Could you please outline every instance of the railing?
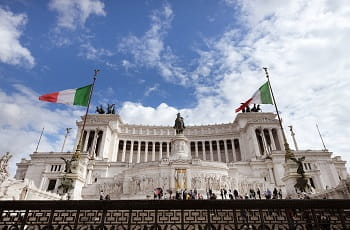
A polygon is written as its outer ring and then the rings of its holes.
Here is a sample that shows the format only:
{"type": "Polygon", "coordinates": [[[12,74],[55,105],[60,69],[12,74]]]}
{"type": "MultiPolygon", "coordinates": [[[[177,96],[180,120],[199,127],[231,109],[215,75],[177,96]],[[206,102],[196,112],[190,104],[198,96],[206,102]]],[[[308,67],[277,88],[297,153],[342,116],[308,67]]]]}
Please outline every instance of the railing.
{"type": "Polygon", "coordinates": [[[0,201],[0,229],[94,229],[121,229],[125,230],[152,229],[192,230],[219,229],[227,230],[236,229],[317,229],[350,229],[350,200],[191,200],[187,201],[179,200],[114,200],[110,201],[0,201]]]}

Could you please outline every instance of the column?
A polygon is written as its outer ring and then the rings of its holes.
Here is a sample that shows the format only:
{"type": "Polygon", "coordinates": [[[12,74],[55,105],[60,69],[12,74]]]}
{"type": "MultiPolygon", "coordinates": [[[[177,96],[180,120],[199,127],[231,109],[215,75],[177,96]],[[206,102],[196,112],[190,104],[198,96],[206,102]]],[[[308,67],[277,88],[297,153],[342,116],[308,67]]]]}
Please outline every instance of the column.
{"type": "Polygon", "coordinates": [[[86,130],[86,135],[84,144],[83,149],[84,150],[81,152],[86,152],[87,150],[87,146],[89,138],[90,132],[90,130],[86,130]]]}
{"type": "Polygon", "coordinates": [[[145,157],[144,160],[145,158],[144,162],[148,162],[148,141],[146,141],[145,144],[145,157]]]}
{"type": "Polygon", "coordinates": [[[256,133],[256,129],[254,127],[253,129],[253,139],[255,151],[255,156],[259,157],[261,154],[260,155],[260,150],[257,137],[256,133]]]}
{"type": "Polygon", "coordinates": [[[206,160],[206,156],[205,147],[205,141],[202,141],[202,146],[203,156],[203,160],[206,160]]]}
{"type": "Polygon", "coordinates": [[[235,148],[234,139],[231,139],[232,151],[233,158],[233,162],[236,162],[237,160],[236,156],[236,152],[235,148]]]}
{"type": "Polygon", "coordinates": [[[129,163],[132,163],[133,155],[133,147],[134,141],[131,141],[131,145],[129,157],[129,163]]]}
{"type": "Polygon", "coordinates": [[[271,179],[271,183],[272,183],[276,184],[276,180],[275,182],[273,171],[272,166],[269,166],[268,170],[269,168],[269,174],[271,179]]]}
{"type": "Polygon", "coordinates": [[[198,144],[196,140],[195,143],[195,156],[198,160],[198,144]]]}
{"type": "Polygon", "coordinates": [[[155,161],[155,142],[152,142],[152,161],[155,161]]]}
{"type": "Polygon", "coordinates": [[[264,129],[261,129],[261,133],[260,134],[262,139],[264,152],[263,155],[268,155],[269,151],[268,146],[264,133],[264,129]]]}
{"type": "Polygon", "coordinates": [[[217,149],[218,161],[221,162],[221,156],[220,145],[220,141],[218,140],[216,140],[217,149]]]}
{"type": "Polygon", "coordinates": [[[122,157],[121,161],[124,162],[125,162],[126,148],[126,142],[128,141],[124,140],[123,143],[122,157]]]}
{"type": "Polygon", "coordinates": [[[163,142],[160,142],[159,156],[159,160],[163,159],[162,158],[162,146],[163,142]]]}
{"type": "Polygon", "coordinates": [[[212,142],[213,141],[209,141],[210,154],[210,158],[212,158],[209,160],[214,161],[213,155],[212,142]]]}
{"type": "Polygon", "coordinates": [[[225,162],[228,163],[229,161],[228,153],[227,146],[227,140],[224,140],[224,144],[225,158],[225,162]]]}
{"type": "Polygon", "coordinates": [[[171,157],[170,156],[170,144],[171,143],[167,142],[167,158],[171,157]]]}
{"type": "Polygon", "coordinates": [[[138,146],[137,159],[137,163],[140,163],[141,151],[141,141],[138,141],[138,146]]]}
{"type": "Polygon", "coordinates": [[[277,129],[276,128],[277,137],[278,135],[278,140],[280,144],[282,152],[284,149],[285,151],[284,141],[282,132],[281,128],[277,129]]]}
{"type": "Polygon", "coordinates": [[[116,153],[112,155],[112,161],[115,162],[116,162],[118,158],[119,148],[119,139],[116,139],[116,142],[115,147],[112,151],[112,152],[115,151],[116,151],[116,153]]]}
{"type": "Polygon", "coordinates": [[[276,150],[276,147],[272,132],[272,130],[270,129],[268,129],[269,134],[271,142],[271,146],[273,151],[276,150]]]}

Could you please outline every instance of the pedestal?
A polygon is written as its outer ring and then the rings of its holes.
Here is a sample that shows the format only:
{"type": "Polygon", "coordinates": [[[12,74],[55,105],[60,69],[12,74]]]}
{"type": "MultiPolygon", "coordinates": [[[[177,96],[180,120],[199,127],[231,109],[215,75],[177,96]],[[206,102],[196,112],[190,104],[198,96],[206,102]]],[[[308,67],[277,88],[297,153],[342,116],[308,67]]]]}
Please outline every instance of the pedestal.
{"type": "Polygon", "coordinates": [[[169,159],[170,161],[179,160],[191,160],[190,148],[188,139],[182,134],[177,134],[174,139],[171,140],[171,144],[172,148],[171,149],[171,153],[169,159]]]}

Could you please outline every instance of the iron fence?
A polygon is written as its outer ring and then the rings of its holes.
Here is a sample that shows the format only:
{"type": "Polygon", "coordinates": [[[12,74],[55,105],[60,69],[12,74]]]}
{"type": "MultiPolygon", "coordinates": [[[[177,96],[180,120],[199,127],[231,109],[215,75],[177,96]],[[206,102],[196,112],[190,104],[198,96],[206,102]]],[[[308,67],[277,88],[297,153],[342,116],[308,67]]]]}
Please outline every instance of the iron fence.
{"type": "Polygon", "coordinates": [[[298,230],[321,229],[350,229],[350,200],[188,200],[115,200],[107,201],[84,200],[80,201],[0,201],[0,229],[50,229],[54,230],[67,229],[97,229],[146,230],[150,229],[165,230],[192,230],[221,229],[225,230],[242,229],[294,229],[298,230]]]}

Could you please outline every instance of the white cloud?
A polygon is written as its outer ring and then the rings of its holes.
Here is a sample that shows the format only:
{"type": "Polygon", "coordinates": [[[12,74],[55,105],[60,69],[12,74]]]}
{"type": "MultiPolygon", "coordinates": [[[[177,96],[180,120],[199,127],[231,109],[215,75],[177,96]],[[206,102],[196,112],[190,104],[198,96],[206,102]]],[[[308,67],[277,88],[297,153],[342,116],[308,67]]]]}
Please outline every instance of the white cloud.
{"type": "MultiPolygon", "coordinates": [[[[69,107],[65,110],[57,109],[53,111],[47,108],[48,103],[42,102],[38,100],[38,94],[27,88],[22,85],[14,85],[15,91],[9,95],[0,89],[0,130],[0,155],[9,152],[13,155],[10,162],[10,171],[13,176],[16,169],[15,163],[19,162],[21,158],[25,158],[35,150],[43,127],[45,128],[43,137],[41,140],[38,151],[45,152],[53,151],[58,153],[61,149],[66,128],[71,127],[75,129],[75,120],[84,112],[76,110],[69,107]]],[[[76,130],[73,130],[68,139],[66,144],[65,151],[72,151],[76,133],[76,130]]]]}
{"type": "Polygon", "coordinates": [[[96,60],[103,61],[102,58],[106,56],[112,56],[113,54],[112,52],[106,49],[102,48],[96,48],[88,42],[80,45],[80,51],[78,55],[85,58],[89,60],[96,60]]]}
{"type": "Polygon", "coordinates": [[[27,23],[27,16],[24,14],[15,14],[8,10],[4,9],[0,7],[0,61],[4,63],[13,65],[26,66],[30,68],[35,65],[35,60],[30,51],[26,48],[22,46],[19,40],[22,34],[24,25],[27,23]]]}
{"type": "Polygon", "coordinates": [[[155,84],[154,86],[148,88],[145,93],[145,94],[143,95],[148,96],[153,92],[157,91],[159,88],[159,84],[155,84]]]}
{"type": "MultiPolygon", "coordinates": [[[[293,124],[300,149],[319,149],[323,148],[314,124],[318,123],[324,136],[327,147],[337,155],[342,154],[346,160],[350,162],[350,153],[346,145],[350,134],[350,109],[346,100],[350,95],[350,71],[348,59],[350,34],[349,35],[350,6],[343,1],[322,1],[314,0],[305,2],[301,1],[270,1],[234,1],[240,4],[243,16],[240,20],[244,21],[246,34],[241,34],[240,30],[236,28],[229,29],[217,38],[210,38],[206,39],[207,49],[203,50],[197,50],[199,57],[197,62],[198,66],[191,75],[196,87],[197,105],[193,108],[179,109],[188,124],[201,124],[231,122],[234,118],[234,108],[249,97],[266,79],[262,67],[269,67],[271,81],[285,127],[293,124]]],[[[123,119],[129,122],[133,122],[149,124],[158,121],[159,108],[148,108],[141,105],[128,102],[121,109],[123,119]],[[142,121],[136,119],[142,117],[142,121]]],[[[163,104],[161,117],[166,116],[156,124],[172,124],[178,109],[163,104]]],[[[263,106],[264,111],[274,111],[273,107],[263,106]]],[[[286,133],[292,146],[287,128],[286,133]]]]}
{"type": "Polygon", "coordinates": [[[119,45],[119,51],[126,53],[130,53],[133,57],[135,63],[131,65],[130,61],[123,61],[123,66],[128,69],[132,66],[143,66],[157,69],[160,75],[169,81],[176,82],[184,85],[187,81],[186,71],[181,67],[179,67],[177,63],[178,59],[173,53],[170,47],[166,46],[164,43],[164,39],[174,17],[173,12],[169,4],[165,4],[161,10],[154,11],[151,16],[151,24],[150,28],[142,37],[138,37],[131,35],[122,39],[119,45]]]}
{"type": "Polygon", "coordinates": [[[58,26],[62,28],[73,30],[80,26],[84,26],[85,22],[92,15],[105,16],[106,14],[104,10],[104,3],[98,0],[73,0],[75,1],[67,0],[51,0],[49,4],[50,9],[58,12],[58,26]]]}

